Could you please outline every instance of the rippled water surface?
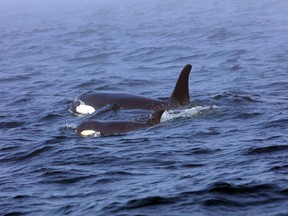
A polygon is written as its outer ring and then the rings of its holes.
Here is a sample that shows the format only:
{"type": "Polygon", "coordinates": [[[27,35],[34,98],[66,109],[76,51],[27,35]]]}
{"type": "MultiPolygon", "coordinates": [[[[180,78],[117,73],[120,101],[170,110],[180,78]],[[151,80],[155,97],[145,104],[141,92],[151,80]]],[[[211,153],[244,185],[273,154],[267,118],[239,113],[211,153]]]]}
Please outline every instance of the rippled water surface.
{"type": "MultiPolygon", "coordinates": [[[[288,2],[284,0],[242,1],[199,0],[192,1],[156,0],[140,1],[88,1],[39,1],[1,0],[0,5],[0,91],[1,97],[0,112],[0,215],[230,215],[288,215],[288,51],[288,2]],[[77,117],[68,112],[69,103],[77,95],[90,90],[99,91],[126,92],[154,98],[167,98],[171,93],[182,67],[189,63],[194,65],[190,76],[190,92],[191,106],[217,106],[217,109],[195,115],[171,119],[155,127],[126,134],[82,139],[69,129],[82,121],[84,117],[77,117]]],[[[140,110],[112,112],[106,115],[104,120],[146,118],[149,113],[140,110]]]]}

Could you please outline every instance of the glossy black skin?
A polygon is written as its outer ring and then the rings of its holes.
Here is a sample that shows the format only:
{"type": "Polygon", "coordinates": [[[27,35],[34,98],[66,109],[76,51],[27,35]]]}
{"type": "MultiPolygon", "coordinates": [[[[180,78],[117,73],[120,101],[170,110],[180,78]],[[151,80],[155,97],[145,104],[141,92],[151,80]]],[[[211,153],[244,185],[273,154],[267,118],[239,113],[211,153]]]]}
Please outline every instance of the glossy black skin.
{"type": "Polygon", "coordinates": [[[146,97],[134,95],[124,93],[120,93],[98,92],[89,92],[91,93],[86,93],[79,96],[79,99],[85,103],[86,105],[93,106],[95,110],[97,110],[109,104],[115,104],[120,107],[126,109],[138,109],[155,110],[159,110],[164,108],[168,109],[177,106],[176,101],[162,100],[154,99],[146,97]]]}
{"type": "MultiPolygon", "coordinates": [[[[82,94],[77,97],[87,105],[92,106],[96,111],[108,105],[115,105],[120,108],[125,109],[143,109],[156,111],[166,109],[172,109],[189,104],[189,77],[192,66],[189,64],[182,69],[177,82],[175,86],[174,90],[169,99],[165,100],[160,100],[141,96],[123,93],[98,92],[90,92],[82,94]]],[[[70,103],[70,111],[77,115],[76,108],[81,102],[75,100],[70,103]]]]}
{"type": "Polygon", "coordinates": [[[105,121],[91,120],[85,121],[78,125],[76,129],[77,134],[81,136],[81,132],[87,130],[93,130],[96,132],[100,132],[100,136],[106,135],[117,134],[126,133],[132,131],[146,128],[159,124],[162,115],[165,110],[161,110],[161,111],[154,112],[147,121],[146,123],[141,123],[130,121],[105,121]]]}
{"type": "Polygon", "coordinates": [[[140,123],[135,122],[115,121],[103,121],[91,120],[82,123],[78,126],[76,130],[79,136],[80,134],[81,136],[81,132],[85,130],[93,130],[97,132],[100,132],[101,136],[106,135],[117,134],[126,133],[135,130],[137,130],[149,127],[148,125],[140,123]]]}

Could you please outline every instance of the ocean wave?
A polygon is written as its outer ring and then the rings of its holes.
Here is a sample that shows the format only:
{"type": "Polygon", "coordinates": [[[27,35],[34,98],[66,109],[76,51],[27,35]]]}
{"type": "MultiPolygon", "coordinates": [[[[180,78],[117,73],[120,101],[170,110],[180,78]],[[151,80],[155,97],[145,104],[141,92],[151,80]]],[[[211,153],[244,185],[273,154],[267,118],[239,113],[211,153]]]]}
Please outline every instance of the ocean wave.
{"type": "Polygon", "coordinates": [[[135,209],[150,209],[157,206],[157,209],[165,208],[165,206],[173,206],[177,209],[189,205],[191,210],[195,206],[200,205],[211,210],[215,209],[217,212],[226,211],[224,212],[236,210],[245,212],[245,210],[252,207],[256,208],[266,204],[276,203],[280,201],[284,202],[286,201],[288,189],[286,188],[280,188],[273,184],[241,184],[237,185],[226,182],[216,182],[201,190],[191,191],[185,191],[178,194],[167,196],[161,196],[157,195],[131,199],[125,203],[117,202],[110,203],[110,204],[102,209],[103,212],[118,213],[128,212],[135,209]]]}
{"type": "Polygon", "coordinates": [[[229,91],[227,92],[222,93],[224,94],[219,94],[215,96],[214,97],[215,100],[226,100],[229,102],[230,100],[230,102],[239,104],[244,103],[257,103],[261,102],[260,96],[258,95],[252,95],[248,93],[244,92],[229,91]]]}
{"type": "Polygon", "coordinates": [[[16,121],[10,121],[8,122],[0,122],[0,129],[7,129],[20,127],[24,125],[25,123],[26,122],[16,121]]]}
{"type": "Polygon", "coordinates": [[[279,152],[286,151],[288,150],[288,145],[271,145],[273,146],[257,147],[252,147],[247,150],[245,154],[249,155],[262,154],[275,153],[279,152]]]}
{"type": "Polygon", "coordinates": [[[129,200],[125,205],[123,208],[126,209],[141,208],[149,206],[159,205],[163,205],[172,204],[175,202],[173,198],[168,198],[157,196],[152,196],[150,197],[146,197],[141,199],[137,199],[129,200]]]}
{"type": "Polygon", "coordinates": [[[280,119],[274,120],[267,122],[266,121],[263,125],[263,128],[276,128],[274,127],[283,128],[287,128],[288,123],[288,119],[284,118],[285,119],[280,119]]]}

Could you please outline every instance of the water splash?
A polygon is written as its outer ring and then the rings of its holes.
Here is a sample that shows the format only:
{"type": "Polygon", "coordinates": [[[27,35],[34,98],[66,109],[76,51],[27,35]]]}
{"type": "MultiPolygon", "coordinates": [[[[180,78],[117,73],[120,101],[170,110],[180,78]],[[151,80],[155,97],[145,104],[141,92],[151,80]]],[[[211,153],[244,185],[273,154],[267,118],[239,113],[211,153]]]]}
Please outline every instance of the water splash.
{"type": "Polygon", "coordinates": [[[95,132],[93,136],[96,137],[100,137],[101,135],[101,133],[99,132],[95,132]]]}
{"type": "Polygon", "coordinates": [[[77,126],[75,125],[77,124],[67,124],[64,126],[59,128],[60,131],[72,131],[70,130],[75,131],[76,131],[77,126]]]}
{"type": "Polygon", "coordinates": [[[166,110],[162,115],[160,122],[164,122],[169,120],[182,117],[183,118],[191,117],[196,116],[203,113],[204,112],[208,111],[212,111],[219,108],[218,106],[214,105],[212,106],[198,106],[187,109],[177,110],[166,110]]]}

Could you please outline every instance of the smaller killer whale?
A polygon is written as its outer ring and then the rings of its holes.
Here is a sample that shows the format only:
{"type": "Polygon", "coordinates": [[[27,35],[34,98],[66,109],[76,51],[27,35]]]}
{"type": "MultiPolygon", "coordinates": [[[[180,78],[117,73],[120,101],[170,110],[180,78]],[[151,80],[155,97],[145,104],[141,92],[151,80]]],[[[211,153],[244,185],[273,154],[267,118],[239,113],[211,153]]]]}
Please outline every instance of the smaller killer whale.
{"type": "Polygon", "coordinates": [[[151,98],[135,95],[123,93],[96,92],[90,92],[82,94],[74,99],[70,104],[69,111],[74,114],[91,114],[96,111],[104,112],[115,109],[115,107],[126,109],[143,109],[156,111],[163,110],[172,109],[190,104],[189,93],[189,75],[193,65],[187,64],[182,70],[172,93],[170,97],[166,100],[153,99],[151,98]]]}
{"type": "Polygon", "coordinates": [[[146,122],[147,123],[142,123],[130,121],[108,121],[88,120],[83,122],[78,125],[76,129],[76,133],[81,136],[85,137],[93,135],[102,136],[116,134],[126,133],[132,131],[146,128],[151,127],[160,123],[161,117],[163,113],[166,110],[160,110],[162,111],[157,111],[152,114],[146,122]]]}

